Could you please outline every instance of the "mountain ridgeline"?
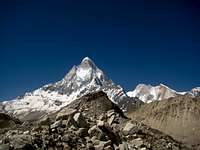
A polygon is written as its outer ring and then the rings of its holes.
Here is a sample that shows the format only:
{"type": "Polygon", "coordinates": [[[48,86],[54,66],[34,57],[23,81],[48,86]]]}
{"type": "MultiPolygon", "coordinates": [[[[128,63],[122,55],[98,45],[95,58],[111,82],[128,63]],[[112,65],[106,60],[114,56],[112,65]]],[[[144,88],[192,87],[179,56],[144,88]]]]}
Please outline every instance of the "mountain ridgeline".
{"type": "Polygon", "coordinates": [[[94,63],[90,58],[87,57],[82,60],[81,64],[77,66],[73,66],[71,70],[67,73],[63,79],[55,83],[46,85],[32,92],[26,94],[22,96],[10,101],[6,101],[0,104],[1,111],[6,113],[13,114],[21,119],[34,119],[35,116],[38,116],[43,114],[50,113],[54,112],[71,103],[76,99],[81,97],[87,94],[99,91],[104,91],[112,101],[120,105],[125,103],[127,101],[131,101],[132,104],[136,103],[136,99],[127,96],[122,87],[116,84],[103,73],[94,63]]]}
{"type": "Polygon", "coordinates": [[[0,139],[0,149],[33,149],[39,149],[43,150],[50,149],[59,149],[63,150],[78,149],[115,150],[113,149],[126,150],[187,150],[200,149],[200,130],[199,126],[200,122],[200,87],[194,88],[190,91],[182,92],[178,92],[163,84],[155,86],[150,85],[140,84],[133,91],[125,92],[121,86],[116,84],[103,73],[90,58],[87,57],[82,60],[80,64],[72,67],[70,71],[58,82],[48,84],[24,95],[8,101],[4,101],[0,103],[0,139]]]}

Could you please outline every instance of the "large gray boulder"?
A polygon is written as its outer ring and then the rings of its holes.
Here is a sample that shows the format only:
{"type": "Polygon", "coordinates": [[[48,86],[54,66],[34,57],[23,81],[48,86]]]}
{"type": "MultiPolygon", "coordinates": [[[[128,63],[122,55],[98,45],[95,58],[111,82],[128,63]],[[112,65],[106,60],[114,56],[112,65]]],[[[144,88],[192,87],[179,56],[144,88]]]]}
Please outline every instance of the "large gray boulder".
{"type": "Polygon", "coordinates": [[[15,148],[16,149],[27,149],[25,148],[32,150],[30,149],[34,149],[34,146],[31,145],[31,135],[22,134],[18,135],[17,134],[15,135],[10,135],[9,138],[9,144],[10,146],[15,148]]]}
{"type": "Polygon", "coordinates": [[[66,120],[70,117],[68,116],[71,116],[73,117],[73,115],[78,112],[77,111],[76,109],[68,108],[66,109],[62,109],[61,112],[60,110],[56,116],[56,120],[61,120],[59,119],[66,120]]]}
{"type": "Polygon", "coordinates": [[[131,134],[131,131],[135,128],[133,127],[137,126],[132,123],[128,122],[123,129],[123,133],[126,135],[131,134]]]}
{"type": "Polygon", "coordinates": [[[76,123],[77,123],[78,127],[83,128],[88,128],[88,124],[87,121],[86,121],[84,116],[79,112],[80,113],[76,113],[73,118],[76,123]]]}

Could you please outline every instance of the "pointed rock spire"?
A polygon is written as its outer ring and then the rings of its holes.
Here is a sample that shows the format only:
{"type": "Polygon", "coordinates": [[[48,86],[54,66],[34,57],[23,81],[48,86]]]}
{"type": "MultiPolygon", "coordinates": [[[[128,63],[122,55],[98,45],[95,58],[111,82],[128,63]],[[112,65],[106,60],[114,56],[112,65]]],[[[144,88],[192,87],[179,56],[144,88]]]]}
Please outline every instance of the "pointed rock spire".
{"type": "Polygon", "coordinates": [[[85,57],[82,61],[80,65],[79,66],[79,67],[84,68],[93,68],[93,69],[97,68],[95,64],[92,60],[93,59],[88,58],[90,57],[85,57]]]}
{"type": "Polygon", "coordinates": [[[83,62],[93,62],[89,57],[85,57],[82,61],[83,62]]]}

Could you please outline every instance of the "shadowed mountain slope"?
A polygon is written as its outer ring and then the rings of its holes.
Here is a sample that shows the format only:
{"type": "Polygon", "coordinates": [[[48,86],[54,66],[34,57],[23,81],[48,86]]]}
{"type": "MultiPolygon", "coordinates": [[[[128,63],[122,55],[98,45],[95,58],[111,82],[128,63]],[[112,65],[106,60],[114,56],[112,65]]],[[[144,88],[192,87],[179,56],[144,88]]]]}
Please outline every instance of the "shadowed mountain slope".
{"type": "Polygon", "coordinates": [[[189,96],[180,96],[178,97],[170,98],[166,100],[158,101],[143,105],[141,108],[134,112],[129,114],[130,117],[142,122],[152,127],[160,130],[170,135],[176,139],[180,141],[185,142],[191,144],[200,144],[200,98],[193,98],[189,96]]]}

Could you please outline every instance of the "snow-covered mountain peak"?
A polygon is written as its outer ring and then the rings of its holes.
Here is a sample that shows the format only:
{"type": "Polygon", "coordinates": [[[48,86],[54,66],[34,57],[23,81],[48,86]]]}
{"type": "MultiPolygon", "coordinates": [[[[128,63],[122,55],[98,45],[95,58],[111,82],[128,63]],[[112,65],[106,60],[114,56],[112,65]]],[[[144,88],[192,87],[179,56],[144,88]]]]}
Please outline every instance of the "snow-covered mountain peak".
{"type": "Polygon", "coordinates": [[[162,83],[160,83],[159,86],[167,88],[170,88],[162,83]]]}
{"type": "Polygon", "coordinates": [[[90,86],[97,86],[102,85],[106,82],[108,81],[109,83],[109,79],[104,75],[103,71],[100,70],[90,58],[87,57],[83,59],[79,65],[75,66],[73,66],[71,70],[67,73],[63,80],[57,84],[57,87],[60,83],[60,86],[67,87],[65,86],[72,88],[70,87],[75,87],[72,89],[77,89],[90,84],[90,86]]]}
{"type": "Polygon", "coordinates": [[[197,88],[193,88],[191,91],[191,93],[194,94],[192,95],[196,97],[197,95],[199,98],[200,94],[200,87],[195,87],[197,88]]]}
{"type": "Polygon", "coordinates": [[[190,96],[193,97],[200,97],[200,87],[193,88],[191,91],[178,92],[172,89],[166,85],[165,85],[161,83],[159,85],[155,86],[143,84],[138,84],[134,90],[132,91],[127,92],[127,95],[130,97],[136,97],[143,101],[148,103],[156,100],[160,100],[167,99],[173,97],[184,95],[190,96]]]}
{"type": "Polygon", "coordinates": [[[92,81],[95,78],[101,81],[104,81],[106,77],[104,74],[95,64],[89,57],[85,57],[78,66],[73,66],[71,70],[67,73],[64,79],[67,82],[71,82],[69,81],[73,80],[73,82],[83,82],[85,85],[86,81],[87,83],[92,81]]]}
{"type": "Polygon", "coordinates": [[[137,85],[136,88],[141,88],[150,86],[152,85],[147,85],[143,83],[141,83],[137,85]]]}
{"type": "Polygon", "coordinates": [[[162,84],[160,84],[156,86],[148,85],[144,84],[140,84],[136,86],[135,90],[127,92],[127,95],[131,97],[136,97],[143,101],[144,102],[152,102],[154,100],[160,100],[165,99],[176,96],[180,94],[181,93],[177,92],[176,91],[161,83],[162,84]]]}
{"type": "Polygon", "coordinates": [[[84,57],[86,58],[83,58],[81,63],[88,62],[93,63],[95,62],[91,61],[93,60],[88,57],[84,57]]]}
{"type": "Polygon", "coordinates": [[[160,83],[158,87],[161,89],[164,88],[162,89],[166,89],[172,92],[177,93],[175,92],[179,93],[168,86],[164,84],[160,83]]]}
{"type": "Polygon", "coordinates": [[[80,67],[89,69],[88,68],[96,69],[97,68],[95,64],[92,60],[93,59],[88,58],[90,57],[86,57],[80,62],[82,63],[78,66],[80,67]]]}
{"type": "MultiPolygon", "coordinates": [[[[155,86],[152,86],[154,85],[141,83],[137,85],[136,88],[136,89],[143,88],[151,88],[155,86]]],[[[162,83],[161,83],[158,85],[156,86],[161,88],[163,87],[164,88],[170,89],[168,86],[162,83]]]]}
{"type": "Polygon", "coordinates": [[[122,87],[116,84],[105,75],[102,70],[100,70],[90,58],[86,57],[81,62],[79,65],[74,65],[61,81],[57,81],[59,82],[49,84],[37,89],[37,90],[33,91],[13,100],[2,103],[3,106],[1,111],[22,116],[27,115],[31,112],[49,112],[56,111],[72,102],[73,101],[78,98],[89,93],[100,91],[104,91],[112,101],[118,103],[122,101],[128,100],[132,99],[127,96],[122,87]]]}

